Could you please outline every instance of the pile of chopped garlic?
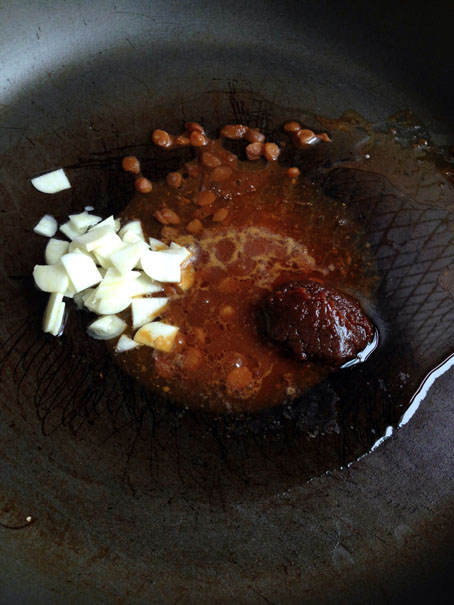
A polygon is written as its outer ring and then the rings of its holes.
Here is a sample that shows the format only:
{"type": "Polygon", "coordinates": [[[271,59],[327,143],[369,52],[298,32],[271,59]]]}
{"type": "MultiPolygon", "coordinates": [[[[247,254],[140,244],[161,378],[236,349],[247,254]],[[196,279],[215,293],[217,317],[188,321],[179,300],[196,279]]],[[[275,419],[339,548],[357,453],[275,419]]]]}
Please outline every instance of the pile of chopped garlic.
{"type": "Polygon", "coordinates": [[[146,240],[139,220],[131,221],[122,226],[119,220],[111,216],[105,219],[90,213],[93,207],[87,207],[83,212],[69,216],[69,220],[58,228],[70,241],[54,238],[59,225],[53,216],[45,215],[34,228],[35,233],[49,237],[45,252],[46,265],[35,265],[33,274],[37,288],[50,294],[43,320],[43,330],[55,336],[61,335],[63,331],[66,305],[65,299],[72,299],[79,310],[85,309],[100,316],[88,326],[88,334],[95,339],[108,340],[120,337],[116,346],[118,353],[143,345],[147,345],[162,351],[171,351],[178,332],[178,327],[156,320],[168,304],[169,299],[165,296],[153,296],[163,292],[163,283],[181,284],[183,290],[186,286],[182,281],[182,268],[191,262],[192,252],[173,242],[169,246],[153,238],[146,240]],[[129,308],[131,310],[134,339],[124,335],[127,323],[116,314],[129,308]]]}

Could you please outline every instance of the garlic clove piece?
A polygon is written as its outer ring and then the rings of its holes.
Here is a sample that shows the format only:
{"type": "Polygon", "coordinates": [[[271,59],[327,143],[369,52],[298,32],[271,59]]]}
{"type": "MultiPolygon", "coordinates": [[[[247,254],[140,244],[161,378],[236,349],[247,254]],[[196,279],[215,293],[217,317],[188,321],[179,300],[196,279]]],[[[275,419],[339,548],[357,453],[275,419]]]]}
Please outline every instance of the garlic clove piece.
{"type": "Polygon", "coordinates": [[[35,226],[33,230],[36,233],[48,237],[53,237],[57,231],[58,227],[58,224],[55,218],[51,215],[45,214],[35,226]]]}
{"type": "Polygon", "coordinates": [[[164,282],[176,283],[180,282],[181,274],[180,266],[182,257],[169,250],[165,250],[163,251],[144,251],[141,256],[141,264],[144,271],[148,276],[157,281],[164,282]]]}
{"type": "Polygon", "coordinates": [[[90,227],[99,223],[102,219],[101,217],[94,215],[90,214],[86,211],[76,214],[69,215],[70,222],[74,227],[76,229],[86,231],[90,227]]]}
{"type": "Polygon", "coordinates": [[[63,293],[52,293],[50,296],[44,313],[42,326],[44,332],[49,333],[55,336],[59,336],[61,334],[65,309],[65,303],[62,301],[63,297],[63,293]]]}
{"type": "Polygon", "coordinates": [[[145,274],[141,272],[140,276],[131,283],[129,292],[131,297],[142,296],[146,294],[150,294],[157,293],[163,291],[163,285],[151,279],[145,274]]]}
{"type": "Polygon", "coordinates": [[[112,236],[115,232],[114,228],[110,225],[105,225],[102,227],[96,227],[79,236],[75,241],[79,247],[91,252],[104,245],[112,236]]]}
{"type": "Polygon", "coordinates": [[[33,272],[33,276],[37,287],[43,291],[51,293],[63,293],[69,288],[69,277],[60,260],[59,262],[53,265],[35,265],[33,272]]]}
{"type": "Polygon", "coordinates": [[[137,298],[133,299],[131,304],[132,310],[133,329],[135,330],[148,323],[153,321],[164,309],[168,303],[168,298],[164,297],[158,297],[156,298],[137,298]]]}
{"type": "Polygon", "coordinates": [[[71,284],[74,286],[75,292],[79,292],[99,283],[103,279],[94,261],[87,255],[74,252],[65,254],[61,258],[61,262],[67,273],[71,284]]]}
{"type": "Polygon", "coordinates": [[[135,333],[134,340],[139,343],[143,344],[164,352],[169,352],[173,349],[175,341],[179,328],[159,321],[154,321],[143,326],[135,333]]]}
{"type": "Polygon", "coordinates": [[[79,237],[84,233],[84,230],[78,229],[70,222],[72,221],[68,221],[61,226],[60,225],[59,230],[71,240],[74,240],[79,237]]]}
{"type": "Polygon", "coordinates": [[[89,325],[86,332],[93,338],[100,340],[109,340],[117,337],[126,329],[126,323],[117,316],[115,315],[105,315],[96,320],[89,325]]]}
{"type": "Polygon", "coordinates": [[[132,270],[138,263],[144,250],[144,243],[141,241],[135,243],[129,244],[110,254],[108,261],[120,274],[124,274],[132,270]]]}
{"type": "Polygon", "coordinates": [[[134,349],[140,346],[140,344],[129,337],[123,334],[122,334],[119,339],[116,346],[115,350],[119,353],[134,349]]]}
{"type": "Polygon", "coordinates": [[[63,255],[67,253],[69,248],[69,242],[55,238],[51,238],[48,242],[45,251],[45,260],[48,265],[52,265],[57,263],[63,255]]]}
{"type": "Polygon", "coordinates": [[[58,169],[31,179],[32,185],[39,191],[43,193],[53,194],[71,188],[71,185],[63,169],[58,169]]]}

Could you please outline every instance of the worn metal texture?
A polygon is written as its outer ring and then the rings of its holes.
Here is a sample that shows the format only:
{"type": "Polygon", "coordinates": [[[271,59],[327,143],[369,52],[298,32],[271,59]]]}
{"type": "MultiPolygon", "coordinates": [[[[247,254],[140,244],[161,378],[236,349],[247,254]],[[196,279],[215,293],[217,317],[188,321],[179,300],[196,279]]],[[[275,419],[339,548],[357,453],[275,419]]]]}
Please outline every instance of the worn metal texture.
{"type": "MultiPolygon", "coordinates": [[[[130,184],[118,167],[123,154],[138,153],[156,177],[168,168],[151,150],[150,134],[157,125],[177,129],[183,119],[201,120],[212,126],[235,119],[268,128],[305,112],[336,116],[351,107],[375,122],[403,109],[411,109],[439,142],[447,143],[452,129],[452,43],[442,2],[433,7],[412,4],[411,12],[388,3],[286,2],[138,2],[0,2],[0,273],[3,285],[0,300],[0,597],[1,603],[300,603],[388,603],[444,601],[452,573],[454,476],[452,472],[454,376],[451,369],[437,380],[413,417],[371,454],[361,457],[389,424],[396,424],[398,410],[376,419],[377,434],[366,433],[360,413],[353,416],[342,445],[337,435],[295,436],[289,420],[284,437],[263,430],[266,420],[242,432],[199,413],[185,413],[154,401],[114,366],[100,343],[83,338],[85,318],[73,316],[63,339],[48,338],[39,331],[44,300],[33,288],[31,268],[42,259],[43,242],[31,229],[45,211],[62,218],[90,203],[101,213],[118,212],[128,199],[130,184]],[[74,188],[52,197],[39,194],[30,186],[29,177],[59,166],[66,167],[74,188]]],[[[412,294],[417,296],[454,262],[452,206],[415,213],[402,202],[396,212],[395,255],[386,271],[394,280],[404,279],[419,262],[422,268],[412,294]],[[425,256],[418,257],[419,237],[423,237],[425,256]]],[[[414,341],[415,352],[434,366],[451,352],[452,309],[450,293],[431,290],[411,313],[425,337],[414,341]]],[[[369,188],[363,202],[374,205],[371,235],[388,219],[378,192],[369,188]]],[[[407,354],[401,398],[408,401],[422,377],[412,369],[412,354],[407,354]]],[[[401,366],[383,361],[383,373],[397,382],[401,366]]],[[[351,384],[354,395],[363,387],[351,384]]]]}

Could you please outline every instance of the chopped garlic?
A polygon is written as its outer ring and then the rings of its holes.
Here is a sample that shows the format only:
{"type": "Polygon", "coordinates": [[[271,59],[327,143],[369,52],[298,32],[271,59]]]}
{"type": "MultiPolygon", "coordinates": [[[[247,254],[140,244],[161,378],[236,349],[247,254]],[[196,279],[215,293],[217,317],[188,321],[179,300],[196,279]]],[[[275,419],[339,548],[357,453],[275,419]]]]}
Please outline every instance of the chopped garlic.
{"type": "Polygon", "coordinates": [[[94,254],[99,264],[103,267],[107,269],[113,267],[110,261],[110,257],[115,251],[119,250],[125,246],[125,245],[121,239],[116,233],[112,232],[111,234],[103,239],[103,243],[93,251],[93,255],[94,254]]]}
{"type": "Polygon", "coordinates": [[[78,214],[69,215],[70,222],[76,229],[83,230],[87,230],[91,226],[95,225],[100,222],[102,218],[98,216],[89,214],[87,211],[85,211],[78,214]]]}
{"type": "Polygon", "coordinates": [[[179,328],[159,321],[155,321],[142,326],[135,335],[134,340],[140,343],[164,352],[170,352],[173,348],[174,344],[179,328]]]}
{"type": "Polygon", "coordinates": [[[72,299],[76,293],[77,293],[75,288],[70,281],[68,287],[64,293],[63,294],[64,297],[70,298],[72,299]]]}
{"type": "Polygon", "coordinates": [[[63,255],[61,261],[67,273],[71,283],[74,286],[75,292],[79,292],[99,283],[102,279],[102,277],[93,260],[85,254],[79,254],[74,252],[63,255]]]}
{"type": "Polygon", "coordinates": [[[60,261],[53,265],[37,265],[34,267],[33,276],[37,287],[43,291],[51,293],[63,293],[69,288],[69,277],[60,261]]]}
{"type": "Polygon", "coordinates": [[[123,275],[111,267],[107,271],[103,279],[96,289],[92,298],[85,302],[86,306],[95,312],[103,315],[119,313],[130,306],[132,301],[130,290],[140,273],[136,271],[130,271],[123,275]]]}
{"type": "Polygon", "coordinates": [[[70,244],[66,241],[60,240],[55,238],[51,238],[48,242],[45,251],[45,260],[48,265],[52,265],[57,263],[61,258],[67,252],[70,244]]]}
{"type": "Polygon", "coordinates": [[[122,293],[115,296],[106,297],[100,298],[95,295],[95,298],[93,304],[93,308],[96,309],[96,313],[102,315],[107,315],[119,313],[124,310],[128,308],[131,304],[132,300],[127,294],[122,293]]]}
{"type": "Polygon", "coordinates": [[[151,250],[156,251],[160,251],[164,250],[168,248],[166,244],[155,238],[151,237],[149,237],[149,243],[151,250]]]}
{"type": "Polygon", "coordinates": [[[113,216],[114,215],[112,215],[98,223],[90,228],[90,232],[103,227],[108,226],[112,227],[113,231],[117,231],[116,226],[116,221],[113,216]]]}
{"type": "Polygon", "coordinates": [[[71,221],[67,221],[67,222],[60,226],[59,230],[71,240],[73,240],[77,238],[82,235],[84,231],[79,229],[75,228],[71,221]]]}
{"type": "Polygon", "coordinates": [[[134,287],[134,283],[137,278],[140,277],[140,272],[136,271],[131,271],[122,275],[115,268],[109,268],[97,289],[97,297],[100,298],[107,296],[114,296],[124,292],[129,296],[131,296],[131,291],[134,287]]]}
{"type": "Polygon", "coordinates": [[[111,264],[120,274],[124,274],[132,270],[138,263],[144,250],[144,242],[140,241],[135,243],[129,244],[114,252],[110,255],[108,260],[111,264]]]}
{"type": "Polygon", "coordinates": [[[145,274],[141,274],[138,278],[133,281],[130,286],[130,293],[131,297],[140,296],[147,294],[151,294],[163,291],[163,286],[159,283],[152,280],[145,274]]]}
{"type": "Polygon", "coordinates": [[[48,237],[53,237],[58,229],[58,224],[56,220],[53,216],[49,215],[44,215],[37,224],[34,228],[33,231],[38,234],[48,237]]]}
{"type": "Polygon", "coordinates": [[[125,241],[131,243],[138,240],[145,240],[140,220],[135,220],[129,222],[122,227],[119,232],[119,236],[125,241]]]}
{"type": "Polygon", "coordinates": [[[176,283],[180,282],[181,274],[180,267],[182,260],[182,255],[180,251],[168,249],[170,250],[156,251],[146,251],[142,254],[141,259],[142,268],[149,277],[161,282],[171,282],[176,283]]]}
{"type": "Polygon", "coordinates": [[[43,331],[51,334],[55,336],[59,335],[62,327],[65,308],[65,303],[62,302],[63,294],[59,293],[52,293],[49,298],[45,311],[43,319],[43,331]]]}
{"type": "Polygon", "coordinates": [[[53,194],[71,188],[71,185],[63,169],[59,169],[54,171],[53,171],[31,179],[32,184],[39,192],[53,194]]]}
{"type": "Polygon", "coordinates": [[[154,320],[168,304],[168,298],[164,297],[159,297],[155,298],[135,298],[132,302],[132,312],[133,328],[134,330],[154,320]]]}
{"type": "Polygon", "coordinates": [[[139,236],[138,234],[133,231],[127,231],[123,237],[122,240],[125,244],[127,244],[139,242],[144,242],[144,239],[139,236]]]}
{"type": "Polygon", "coordinates": [[[116,351],[120,353],[120,352],[124,352],[130,350],[131,350],[140,346],[140,344],[127,336],[123,334],[122,334],[119,339],[116,346],[116,351]]]}
{"type": "Polygon", "coordinates": [[[68,253],[73,253],[82,255],[86,256],[95,262],[96,262],[96,259],[93,253],[88,252],[85,250],[79,247],[76,241],[75,240],[70,243],[69,244],[68,249],[68,253]]]}
{"type": "Polygon", "coordinates": [[[77,243],[79,247],[84,249],[90,252],[100,247],[105,244],[108,239],[114,234],[114,228],[109,225],[106,225],[102,227],[96,227],[90,230],[86,233],[81,235],[77,238],[77,243]]]}
{"type": "Polygon", "coordinates": [[[177,244],[173,241],[170,245],[168,252],[170,253],[172,250],[172,253],[179,257],[180,257],[181,261],[180,260],[181,264],[193,254],[186,248],[177,244]]]}
{"type": "Polygon", "coordinates": [[[107,340],[115,338],[121,334],[126,327],[126,323],[117,316],[115,315],[106,315],[96,320],[88,326],[87,331],[90,336],[99,340],[107,340]]]}
{"type": "Polygon", "coordinates": [[[98,307],[98,301],[96,297],[96,291],[93,289],[87,289],[82,297],[85,307],[90,311],[99,315],[101,314],[98,307]]]}
{"type": "MultiPolygon", "coordinates": [[[[100,339],[110,339],[119,336],[125,329],[126,323],[116,315],[131,306],[133,329],[139,329],[134,340],[124,334],[119,340],[116,349],[120,352],[135,348],[143,343],[162,351],[171,351],[179,328],[155,320],[169,303],[167,297],[151,298],[146,295],[163,292],[163,282],[174,282],[183,290],[192,284],[192,280],[186,279],[187,268],[185,262],[191,255],[190,251],[174,242],[168,247],[157,239],[149,238],[149,244],[145,241],[140,220],[131,221],[121,228],[120,220],[111,216],[103,220],[98,216],[88,214],[94,207],[86,206],[84,211],[70,216],[60,229],[72,242],[63,241],[53,237],[48,241],[45,252],[46,265],[35,265],[33,273],[37,287],[51,294],[43,319],[43,330],[54,335],[61,334],[65,309],[64,298],[72,298],[79,310],[86,309],[101,316],[88,327],[88,335],[100,339]]],[[[35,232],[51,236],[56,233],[57,223],[51,215],[45,215],[35,227],[35,232]]]]}
{"type": "Polygon", "coordinates": [[[193,267],[190,263],[181,270],[181,278],[179,284],[178,282],[178,287],[185,293],[193,284],[195,280],[195,272],[193,267]]]}
{"type": "Polygon", "coordinates": [[[73,294],[73,301],[79,311],[83,310],[84,306],[84,296],[86,291],[87,293],[87,290],[73,294]]]}

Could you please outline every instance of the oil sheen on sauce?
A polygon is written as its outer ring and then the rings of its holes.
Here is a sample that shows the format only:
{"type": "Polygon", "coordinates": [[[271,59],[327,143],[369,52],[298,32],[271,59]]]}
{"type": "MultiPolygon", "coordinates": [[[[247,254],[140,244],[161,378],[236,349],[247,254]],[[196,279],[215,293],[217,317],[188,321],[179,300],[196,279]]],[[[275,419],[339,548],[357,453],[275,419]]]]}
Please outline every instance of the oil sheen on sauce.
{"type": "MultiPolygon", "coordinates": [[[[194,160],[195,171],[182,167],[183,181],[181,188],[172,189],[165,182],[153,183],[153,190],[146,195],[137,194],[121,215],[124,220],[141,219],[145,235],[190,247],[194,253],[193,270],[185,276],[190,286],[184,293],[171,286],[165,287],[172,298],[160,320],[180,327],[176,346],[171,353],[160,352],[144,346],[115,357],[123,368],[148,388],[183,406],[234,412],[253,411],[292,401],[332,372],[333,368],[317,362],[303,363],[263,338],[257,327],[256,312],[261,299],[274,288],[288,281],[304,278],[315,279],[356,297],[367,311],[377,280],[367,243],[361,235],[361,228],[344,203],[327,197],[303,174],[297,178],[287,176],[288,162],[243,161],[225,149],[219,140],[210,140],[199,154],[209,152],[232,172],[221,181],[211,179],[212,169],[194,160]],[[154,216],[156,210],[168,208],[177,213],[181,223],[163,226],[154,216]],[[197,206],[198,193],[210,189],[216,196],[215,202],[206,206],[197,206]],[[196,234],[189,232],[187,227],[197,217],[204,227],[196,234]],[[223,221],[214,220],[219,209],[225,209],[223,221]]],[[[322,141],[317,146],[330,144],[322,141]]]]}

